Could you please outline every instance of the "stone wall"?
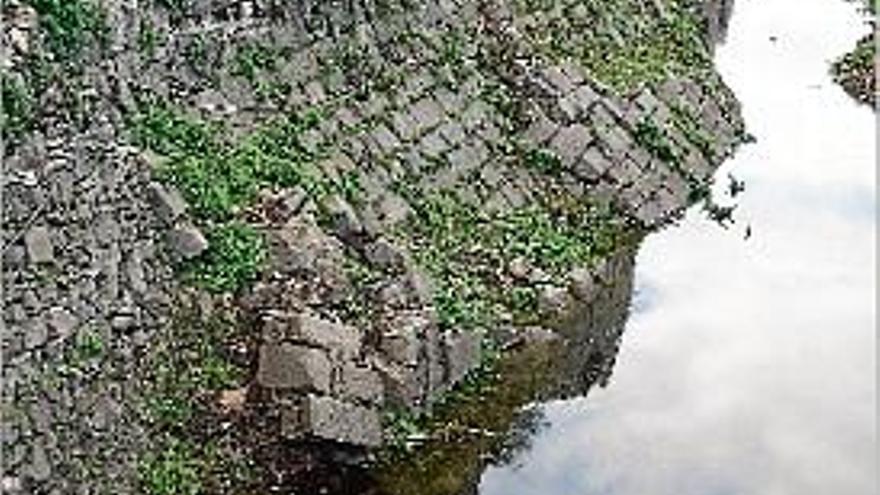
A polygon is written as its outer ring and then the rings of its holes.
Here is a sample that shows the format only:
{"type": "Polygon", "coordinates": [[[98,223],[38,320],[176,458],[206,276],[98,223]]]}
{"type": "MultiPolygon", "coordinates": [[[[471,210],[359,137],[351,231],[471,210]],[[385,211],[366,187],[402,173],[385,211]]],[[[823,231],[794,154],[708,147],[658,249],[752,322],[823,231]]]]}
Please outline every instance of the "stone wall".
{"type": "MultiPolygon", "coordinates": [[[[171,9],[151,2],[104,1],[108,30],[104,47],[84,46],[81,62],[41,81],[32,57],[49,47],[34,10],[13,1],[4,6],[4,64],[13,86],[27,88],[31,114],[23,133],[5,135],[3,203],[3,291],[4,483],[35,493],[76,493],[86,490],[93,473],[117,493],[133,492],[137,453],[149,447],[149,429],[134,405],[143,400],[142,366],[162,328],[168,327],[180,290],[174,267],[209,248],[205,232],[213,223],[200,217],[189,191],[158,173],[170,156],[134,138],[126,122],[149,102],[160,101],[193,119],[224,125],[223,143],[243,142],[277,115],[319,113],[320,121],[301,136],[301,146],[315,151],[310,170],[319,184],[357,183],[356,198],[339,191],[319,195],[305,186],[268,185],[235,216],[258,229],[269,247],[269,260],[256,281],[235,293],[236,304],[255,335],[252,389],[267,393],[279,417],[281,435],[292,440],[321,439],[371,447],[382,443],[380,412],[389,406],[423,410],[478,365],[488,328],[465,329],[446,324],[437,306],[438,280],[420,263],[423,241],[406,228],[421,212],[426,198],[447,193],[482,218],[500,219],[560,202],[604,206],[630,230],[657,229],[704,193],[714,169],[743,137],[736,99],[710,68],[697,73],[670,73],[625,92],[611,87],[576,60],[548,56],[531,38],[537,26],[592,25],[597,7],[588,2],[558,2],[546,11],[530,12],[514,1],[347,2],[194,0],[171,9]],[[366,283],[352,276],[351,262],[368,272],[366,283]]],[[[540,293],[539,310],[554,319],[589,301],[607,276],[601,263],[592,258],[563,276],[546,277],[520,260],[506,260],[498,292],[525,278],[540,293]]],[[[643,20],[666,16],[662,2],[638,2],[643,20]]]]}

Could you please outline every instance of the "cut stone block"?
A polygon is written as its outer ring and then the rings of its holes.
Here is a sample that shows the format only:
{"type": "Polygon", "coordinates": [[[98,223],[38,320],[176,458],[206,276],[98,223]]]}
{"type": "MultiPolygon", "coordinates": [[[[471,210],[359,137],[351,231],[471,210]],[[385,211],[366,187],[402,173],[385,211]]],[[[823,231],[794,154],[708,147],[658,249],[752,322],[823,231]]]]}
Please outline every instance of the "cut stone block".
{"type": "Polygon", "coordinates": [[[157,212],[159,217],[168,225],[172,225],[186,213],[187,204],[177,189],[173,187],[168,187],[157,182],[151,182],[147,187],[150,201],[157,212]]]}
{"type": "Polygon", "coordinates": [[[348,400],[365,402],[371,404],[378,405],[382,403],[384,389],[381,377],[376,371],[366,366],[358,365],[352,362],[346,362],[341,368],[340,378],[336,388],[337,394],[348,400]]]}
{"type": "Polygon", "coordinates": [[[474,332],[450,332],[443,335],[443,341],[445,356],[447,382],[451,384],[457,383],[461,380],[471,371],[479,365],[481,356],[481,336],[474,332]]]}
{"type": "Polygon", "coordinates": [[[318,347],[334,354],[339,354],[345,359],[353,359],[358,355],[361,349],[361,334],[357,329],[351,326],[323,319],[308,313],[300,313],[268,317],[264,322],[264,329],[268,337],[273,340],[285,340],[295,344],[299,344],[310,347],[318,347]]]}
{"type": "Polygon", "coordinates": [[[381,358],[373,359],[373,364],[382,382],[384,401],[387,406],[405,408],[418,408],[421,404],[422,390],[418,379],[413,370],[402,366],[389,363],[381,358]]]}
{"type": "Polygon", "coordinates": [[[326,354],[321,350],[285,343],[279,344],[264,344],[260,347],[258,368],[256,379],[259,384],[265,387],[291,389],[306,391],[317,391],[329,393],[332,368],[331,363],[326,354]]]}
{"type": "Polygon", "coordinates": [[[571,168],[582,154],[591,140],[590,134],[587,128],[579,124],[575,124],[561,129],[550,142],[550,147],[559,157],[564,167],[571,168]]]}
{"type": "Polygon", "coordinates": [[[353,404],[329,397],[321,397],[310,395],[305,397],[299,405],[283,410],[281,418],[281,430],[284,437],[295,440],[314,438],[364,447],[379,447],[382,442],[382,432],[380,416],[377,410],[353,404]]]}
{"type": "Polygon", "coordinates": [[[589,270],[585,268],[576,268],[568,274],[568,288],[570,293],[576,298],[582,302],[589,302],[595,297],[598,287],[589,270]]]}
{"type": "Polygon", "coordinates": [[[431,324],[430,320],[419,313],[402,313],[397,315],[389,322],[387,330],[381,336],[380,349],[390,361],[408,366],[414,366],[418,362],[420,347],[420,337],[431,324]]]}
{"type": "Polygon", "coordinates": [[[190,259],[198,256],[204,252],[208,247],[208,241],[199,229],[190,224],[184,223],[176,226],[170,233],[170,243],[172,248],[181,256],[186,259],[190,259]]]}
{"type": "Polygon", "coordinates": [[[29,259],[33,264],[51,263],[54,259],[54,251],[49,231],[46,227],[38,226],[28,230],[24,237],[25,244],[29,259]]]}

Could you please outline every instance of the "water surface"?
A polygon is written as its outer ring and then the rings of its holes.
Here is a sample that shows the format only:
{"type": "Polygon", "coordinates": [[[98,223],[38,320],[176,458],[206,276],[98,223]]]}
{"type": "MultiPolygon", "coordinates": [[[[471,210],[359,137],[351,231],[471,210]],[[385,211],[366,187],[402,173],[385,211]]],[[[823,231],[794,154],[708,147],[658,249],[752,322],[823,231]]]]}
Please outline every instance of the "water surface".
{"type": "Polygon", "coordinates": [[[691,211],[680,225],[649,237],[638,254],[633,309],[609,387],[591,392],[589,398],[554,402],[541,406],[548,426],[536,434],[529,449],[504,466],[488,467],[480,482],[481,495],[742,495],[867,495],[876,493],[875,352],[875,124],[873,112],[852,102],[828,77],[828,61],[849,50],[867,29],[853,4],[837,0],[737,0],[727,39],[716,54],[720,70],[743,103],[749,130],[759,141],[745,148],[718,173],[718,194],[723,192],[728,171],[747,182],[747,191],[738,197],[737,224],[727,231],[707,221],[698,210],[691,211]],[[752,237],[744,241],[746,225],[751,225],[752,237]]]}

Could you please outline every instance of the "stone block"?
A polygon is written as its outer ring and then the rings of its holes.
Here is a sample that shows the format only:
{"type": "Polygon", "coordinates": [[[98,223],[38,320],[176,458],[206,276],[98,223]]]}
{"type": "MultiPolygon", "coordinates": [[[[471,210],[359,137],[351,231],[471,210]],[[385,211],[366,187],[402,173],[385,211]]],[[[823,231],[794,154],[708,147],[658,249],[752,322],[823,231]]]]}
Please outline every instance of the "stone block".
{"type": "Polygon", "coordinates": [[[335,388],[337,395],[351,401],[358,401],[371,404],[378,405],[382,403],[384,392],[383,383],[379,373],[369,367],[351,362],[345,362],[341,368],[338,382],[335,388]]]}
{"type": "Polygon", "coordinates": [[[526,139],[536,144],[543,144],[555,134],[559,126],[550,119],[540,110],[536,110],[529,125],[525,130],[524,135],[526,139]]]}
{"type": "Polygon", "coordinates": [[[550,142],[550,147],[559,157],[564,167],[571,168],[580,157],[592,139],[587,128],[580,124],[576,124],[560,129],[559,131],[550,142]]]}
{"type": "Polygon", "coordinates": [[[169,239],[171,247],[177,254],[186,259],[191,259],[196,257],[203,253],[208,247],[208,241],[199,229],[193,225],[188,223],[180,223],[169,234],[169,239]]]}
{"type": "Polygon", "coordinates": [[[347,239],[357,235],[362,232],[363,228],[358,216],[353,207],[338,194],[333,194],[326,197],[323,205],[333,229],[339,237],[347,239]]]}
{"type": "Polygon", "coordinates": [[[172,225],[186,213],[187,205],[182,196],[176,188],[172,186],[166,186],[157,182],[151,182],[147,187],[148,199],[156,211],[159,218],[168,225],[172,225]]]}
{"type": "Polygon", "coordinates": [[[333,398],[308,395],[298,405],[283,409],[281,417],[281,431],[285,438],[296,440],[313,438],[364,447],[379,447],[382,442],[382,430],[379,412],[374,409],[346,402],[333,398]]]}
{"type": "Polygon", "coordinates": [[[305,391],[314,391],[329,393],[332,370],[331,362],[324,351],[303,346],[286,343],[268,343],[261,345],[259,352],[259,359],[256,377],[257,383],[264,387],[290,389],[305,391]]]}
{"type": "Polygon", "coordinates": [[[421,346],[420,340],[433,322],[421,312],[414,311],[412,312],[401,312],[396,314],[387,322],[387,326],[381,337],[380,348],[386,357],[392,362],[408,366],[414,366],[418,363],[421,346]]]}
{"type": "Polygon", "coordinates": [[[538,305],[539,313],[551,318],[563,316],[571,307],[572,299],[567,289],[551,285],[547,285],[539,292],[538,299],[538,305]]]}
{"type": "Polygon", "coordinates": [[[54,251],[49,230],[43,226],[37,226],[29,229],[24,236],[24,241],[26,249],[30,262],[35,264],[50,263],[54,261],[54,251]]]}
{"type": "Polygon", "coordinates": [[[365,256],[367,260],[372,266],[385,270],[391,270],[400,268],[404,265],[405,259],[402,251],[388,240],[381,238],[365,247],[365,256]]]}
{"type": "Polygon", "coordinates": [[[475,332],[468,331],[456,332],[450,331],[442,335],[443,347],[445,356],[444,360],[446,368],[446,380],[449,384],[453,384],[457,383],[480,364],[481,354],[481,345],[482,339],[481,335],[475,332]]]}
{"type": "Polygon", "coordinates": [[[441,118],[443,114],[443,110],[439,104],[432,98],[423,98],[414,104],[410,110],[410,114],[417,124],[419,133],[437,126],[440,122],[441,118]]]}
{"type": "Polygon", "coordinates": [[[362,336],[359,330],[351,326],[327,320],[310,313],[296,313],[298,314],[270,315],[264,321],[264,327],[265,337],[271,341],[287,341],[291,343],[320,348],[334,355],[339,355],[344,359],[353,359],[359,355],[362,343],[362,336]]]}
{"type": "Polygon", "coordinates": [[[373,361],[374,367],[382,382],[384,399],[387,406],[413,409],[421,406],[422,390],[420,383],[413,369],[390,363],[382,358],[378,358],[373,361]]]}
{"type": "Polygon", "coordinates": [[[589,302],[595,297],[598,287],[590,271],[585,268],[576,268],[568,274],[568,290],[575,298],[582,302],[589,302]]]}
{"type": "Polygon", "coordinates": [[[55,306],[49,309],[47,315],[47,324],[56,333],[54,334],[63,339],[71,335],[78,324],[78,319],[68,310],[64,308],[55,306]]]}
{"type": "Polygon", "coordinates": [[[551,66],[543,69],[543,78],[553,86],[559,94],[568,94],[574,91],[575,87],[574,83],[570,77],[566,74],[557,66],[551,66]]]}

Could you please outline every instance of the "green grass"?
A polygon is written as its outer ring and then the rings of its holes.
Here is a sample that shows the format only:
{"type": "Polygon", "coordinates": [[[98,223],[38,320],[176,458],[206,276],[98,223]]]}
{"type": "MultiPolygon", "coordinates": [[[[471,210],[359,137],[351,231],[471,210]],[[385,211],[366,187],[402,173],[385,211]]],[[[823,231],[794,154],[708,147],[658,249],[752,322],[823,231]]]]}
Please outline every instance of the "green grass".
{"type": "Polygon", "coordinates": [[[441,329],[486,327],[496,321],[500,309],[505,308],[521,319],[534,318],[537,305],[537,288],[529,284],[506,287],[511,282],[498,278],[513,258],[522,257],[558,281],[575,267],[589,264],[612,251],[622,239],[623,227],[615,221],[612,213],[605,209],[573,201],[556,205],[534,205],[503,214],[487,215],[460,201],[453,194],[437,194],[412,202],[418,214],[401,237],[409,244],[417,262],[431,275],[435,283],[435,300],[441,329]]]}
{"type": "Polygon", "coordinates": [[[2,129],[2,136],[4,140],[13,140],[19,138],[27,132],[34,125],[34,98],[29,87],[14,77],[4,73],[1,77],[2,83],[2,114],[0,114],[0,129],[2,129]]]}
{"type": "Polygon", "coordinates": [[[659,0],[668,15],[662,18],[650,9],[650,3],[633,0],[588,0],[563,7],[561,0],[518,0],[517,5],[520,15],[544,11],[542,23],[526,31],[534,47],[554,59],[570,58],[578,62],[592,77],[623,93],[632,91],[642,86],[659,83],[673,75],[696,74],[711,67],[711,54],[705,41],[700,21],[687,0],[659,0]],[[549,14],[558,8],[563,8],[561,18],[549,14]]]}
{"type": "Polygon", "coordinates": [[[230,361],[224,353],[224,349],[233,336],[237,324],[228,318],[215,316],[205,321],[196,315],[184,314],[176,316],[172,325],[167,329],[161,346],[152,358],[150,375],[151,391],[146,398],[145,409],[149,422],[159,431],[176,434],[185,430],[192,419],[198,412],[203,399],[221,390],[233,388],[239,384],[245,371],[230,361]]]}
{"type": "Polygon", "coordinates": [[[154,57],[157,49],[161,41],[160,36],[155,27],[149,19],[142,19],[139,26],[137,41],[139,51],[148,58],[154,57]]]}
{"type": "Polygon", "coordinates": [[[27,0],[27,2],[38,14],[40,27],[44,34],[48,49],[60,59],[65,60],[71,60],[79,57],[88,45],[95,42],[103,43],[106,39],[108,29],[104,12],[100,5],[89,0],[27,0]]]}
{"type": "Polygon", "coordinates": [[[192,447],[185,442],[169,437],[158,452],[151,453],[141,462],[139,471],[142,488],[146,495],[197,495],[202,492],[201,477],[201,466],[199,462],[194,456],[192,447]]]}
{"type": "Polygon", "coordinates": [[[196,284],[212,292],[220,292],[233,291],[248,284],[256,279],[267,256],[263,238],[255,229],[243,223],[234,221],[214,226],[208,235],[209,247],[206,252],[188,264],[184,269],[186,276],[196,284]]]}
{"type": "Polygon", "coordinates": [[[137,143],[169,158],[160,173],[164,179],[176,185],[184,195],[197,217],[217,221],[229,220],[245,205],[251,202],[260,189],[271,186],[288,187],[298,185],[313,187],[315,171],[309,166],[318,156],[318,151],[309,148],[301,140],[303,133],[317,125],[318,117],[312,113],[304,116],[288,115],[276,118],[236,143],[230,143],[221,127],[188,116],[166,105],[152,103],[132,119],[132,129],[137,143]]]}
{"type": "Polygon", "coordinates": [[[524,154],[523,163],[526,167],[539,173],[554,176],[559,175],[563,169],[561,160],[555,153],[547,149],[530,149],[524,154]]]}
{"type": "Polygon", "coordinates": [[[191,495],[205,493],[218,493],[218,486],[233,478],[244,476],[239,460],[224,454],[222,440],[217,438],[218,432],[204,427],[218,420],[213,403],[218,392],[242,387],[247,372],[245,364],[235,362],[230,349],[241,344],[241,328],[233,316],[217,313],[207,316],[190,304],[177,309],[170,325],[163,327],[156,340],[158,344],[147,357],[145,365],[148,386],[142,406],[151,435],[155,440],[147,451],[140,455],[139,470],[141,489],[147,495],[191,495]]]}
{"type": "Polygon", "coordinates": [[[633,136],[637,143],[654,156],[665,163],[672,165],[680,165],[680,158],[670,140],[663,129],[660,128],[651,118],[646,118],[639,121],[636,126],[633,136]]]}
{"type": "Polygon", "coordinates": [[[235,53],[230,70],[231,75],[243,77],[249,82],[254,83],[262,72],[273,72],[277,71],[280,58],[280,53],[277,49],[261,44],[254,43],[240,46],[235,53]]]}

